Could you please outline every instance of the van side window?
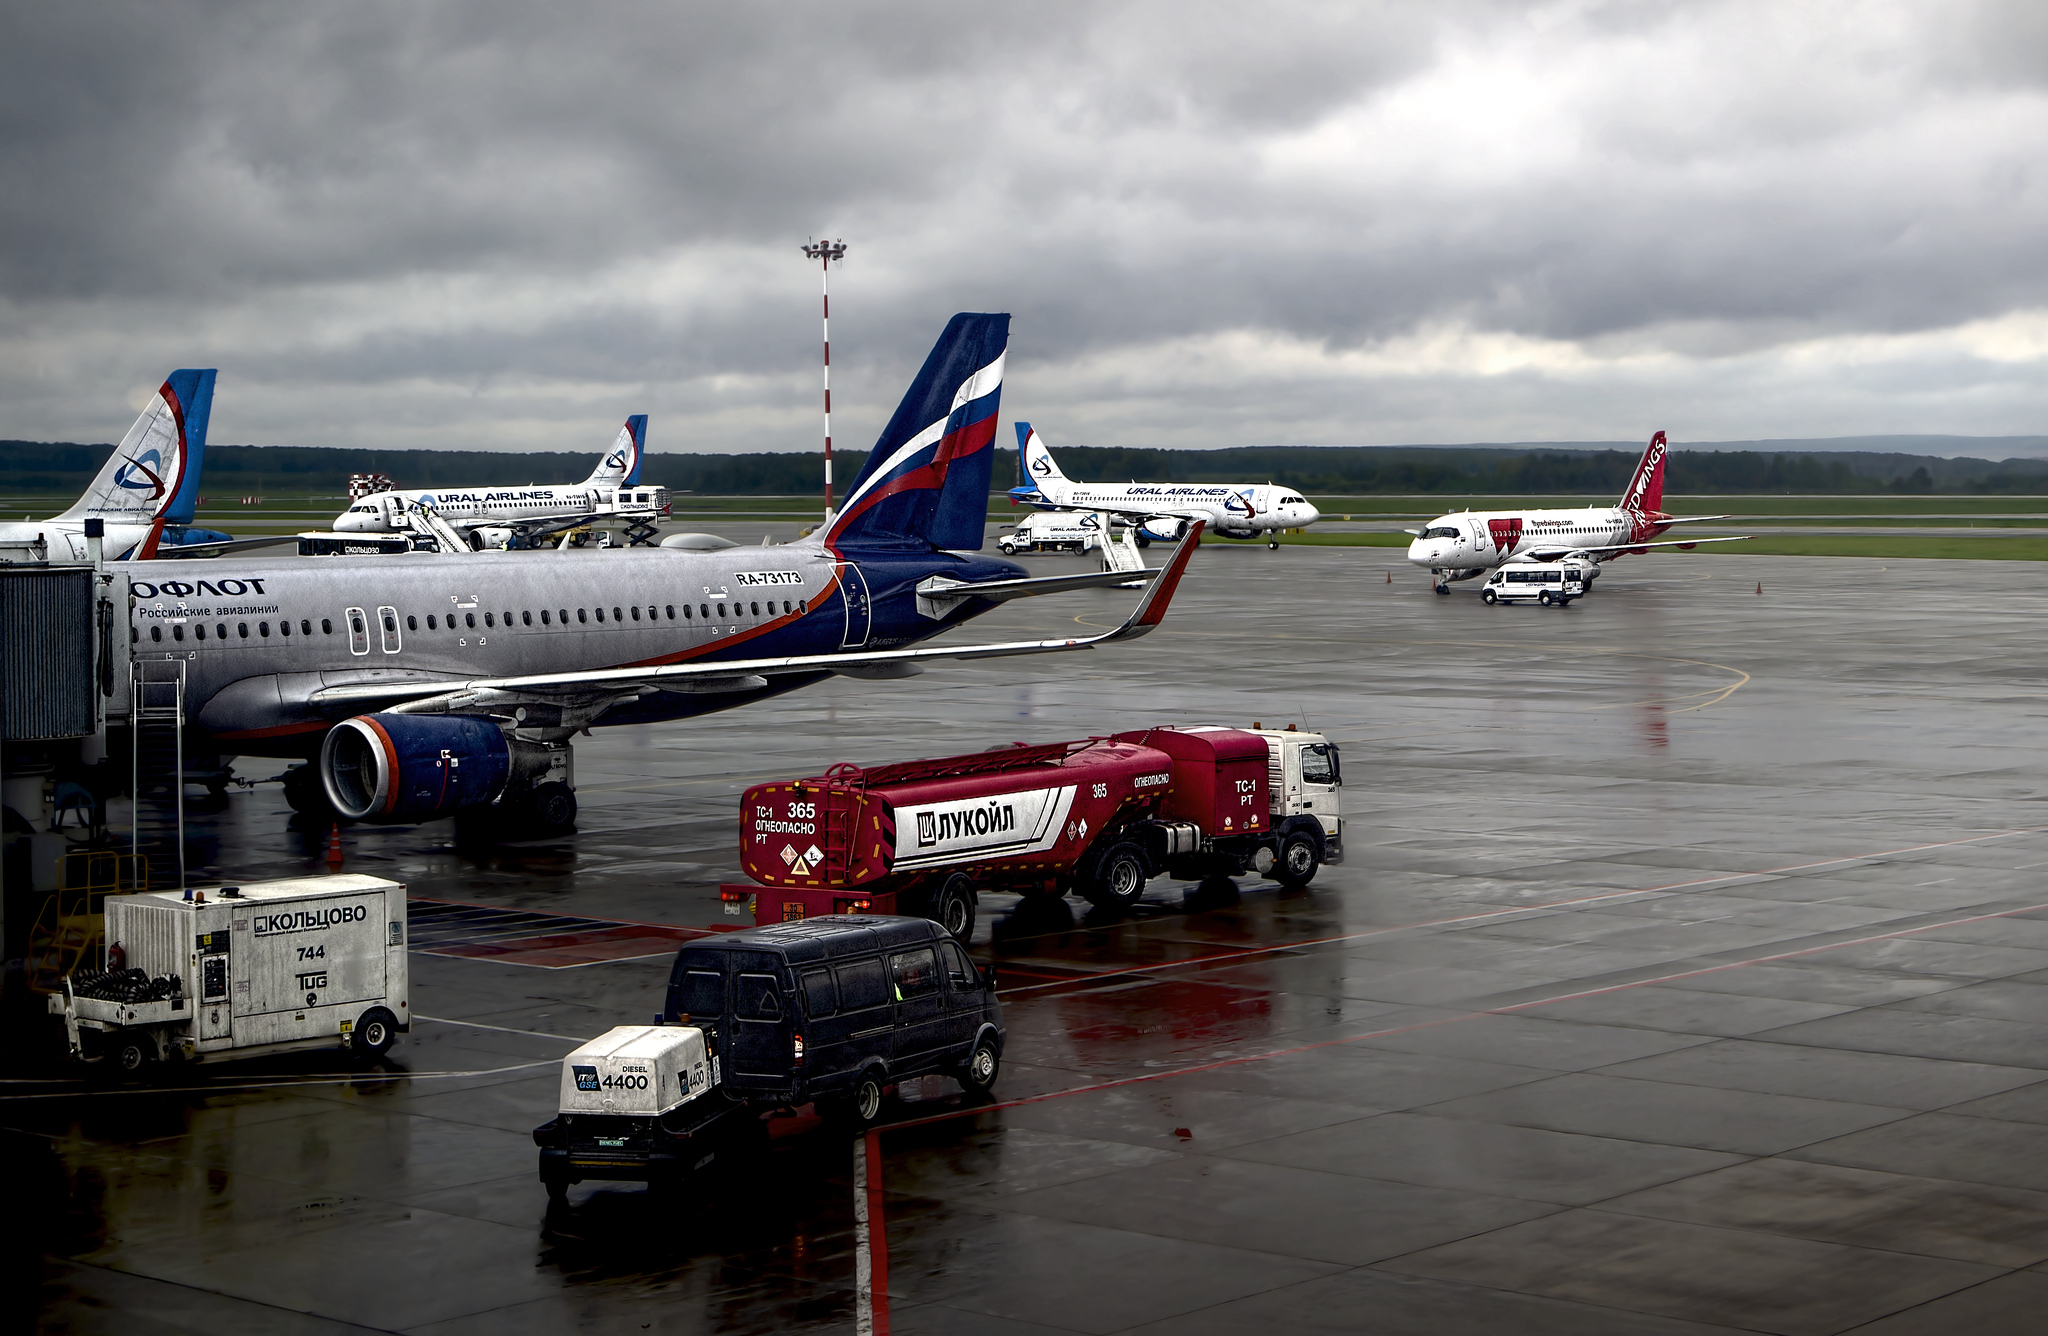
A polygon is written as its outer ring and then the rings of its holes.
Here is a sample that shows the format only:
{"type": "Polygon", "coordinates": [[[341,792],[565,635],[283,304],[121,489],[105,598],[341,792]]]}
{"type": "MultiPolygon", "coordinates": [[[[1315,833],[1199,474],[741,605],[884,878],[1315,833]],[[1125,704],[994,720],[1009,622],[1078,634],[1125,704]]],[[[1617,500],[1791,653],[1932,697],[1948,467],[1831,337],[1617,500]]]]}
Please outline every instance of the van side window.
{"type": "Polygon", "coordinates": [[[891,955],[890,964],[895,986],[895,994],[898,1001],[929,995],[937,991],[938,983],[934,953],[929,947],[918,950],[891,955]]]}
{"type": "Polygon", "coordinates": [[[741,974],[736,985],[735,1013],[740,1019],[779,1020],[783,1013],[777,984],[773,975],[741,974]]]}
{"type": "Polygon", "coordinates": [[[813,1019],[830,1016],[837,1011],[837,991],[829,970],[821,969],[804,973],[801,977],[807,1015],[813,1019]]]}
{"type": "Polygon", "coordinates": [[[943,957],[952,991],[970,991],[978,987],[978,979],[971,963],[965,953],[956,942],[948,940],[941,943],[939,948],[943,957]]]}
{"type": "Polygon", "coordinates": [[[878,958],[849,962],[835,969],[839,986],[843,1010],[851,1011],[880,1006],[888,1002],[888,988],[882,964],[878,958]]]}

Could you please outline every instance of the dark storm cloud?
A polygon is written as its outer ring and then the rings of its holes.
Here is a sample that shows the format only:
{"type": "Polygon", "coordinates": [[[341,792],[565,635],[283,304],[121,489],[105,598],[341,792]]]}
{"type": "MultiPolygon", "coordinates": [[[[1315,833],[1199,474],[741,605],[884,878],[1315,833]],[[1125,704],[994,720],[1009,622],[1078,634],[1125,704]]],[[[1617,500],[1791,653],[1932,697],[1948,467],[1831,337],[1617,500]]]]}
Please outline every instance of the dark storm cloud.
{"type": "Polygon", "coordinates": [[[223,365],[220,428],[272,438],[361,440],[378,425],[309,408],[372,387],[393,429],[541,444],[624,396],[671,416],[675,442],[803,448],[816,324],[795,242],[823,227],[853,242],[839,329],[851,428],[871,430],[948,311],[1015,310],[1014,386],[1081,423],[1162,443],[1616,434],[1612,417],[1668,403],[1721,418],[1729,435],[1880,429],[1899,411],[1927,430],[2016,429],[2048,399],[2017,388],[2042,356],[2029,325],[1942,343],[1943,331],[2028,319],[2048,301],[2042,134],[2048,130],[2048,25],[2034,5],[1490,4],[1046,4],[989,11],[942,5],[155,4],[17,7],[0,59],[0,294],[9,360],[0,435],[76,434],[121,412],[106,398],[179,362],[223,365]],[[1858,355],[1911,368],[1875,377],[1844,373],[1858,355]]]}

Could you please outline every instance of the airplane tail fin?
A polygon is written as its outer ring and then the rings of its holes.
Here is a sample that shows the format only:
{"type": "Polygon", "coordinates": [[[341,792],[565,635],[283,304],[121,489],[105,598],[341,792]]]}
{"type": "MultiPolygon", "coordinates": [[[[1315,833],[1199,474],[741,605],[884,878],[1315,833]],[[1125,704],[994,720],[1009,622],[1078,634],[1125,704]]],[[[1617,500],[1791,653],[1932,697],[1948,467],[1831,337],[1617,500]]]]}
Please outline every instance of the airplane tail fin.
{"type": "Polygon", "coordinates": [[[1026,423],[1020,422],[1016,424],[1020,455],[1028,486],[1041,488],[1048,483],[1065,483],[1069,481],[1060,469],[1043,439],[1026,423]]]}
{"type": "Polygon", "coordinates": [[[644,458],[647,415],[637,414],[627,418],[611,448],[603,455],[584,485],[589,486],[630,486],[638,483],[644,458]]]}
{"type": "Polygon", "coordinates": [[[1620,508],[1640,512],[1660,512],[1662,508],[1666,458],[1668,451],[1665,431],[1655,432],[1620,502],[1620,508]]]}
{"type": "Polygon", "coordinates": [[[1001,386],[1009,323],[1009,315],[964,313],[953,316],[850,487],[823,538],[828,547],[908,547],[918,549],[979,550],[985,534],[1001,386]]]}
{"type": "Polygon", "coordinates": [[[216,372],[212,369],[183,369],[170,373],[81,498],[59,518],[71,521],[97,517],[115,525],[150,527],[150,534],[133,552],[137,558],[153,557],[165,523],[189,523],[194,513],[216,372]]]}

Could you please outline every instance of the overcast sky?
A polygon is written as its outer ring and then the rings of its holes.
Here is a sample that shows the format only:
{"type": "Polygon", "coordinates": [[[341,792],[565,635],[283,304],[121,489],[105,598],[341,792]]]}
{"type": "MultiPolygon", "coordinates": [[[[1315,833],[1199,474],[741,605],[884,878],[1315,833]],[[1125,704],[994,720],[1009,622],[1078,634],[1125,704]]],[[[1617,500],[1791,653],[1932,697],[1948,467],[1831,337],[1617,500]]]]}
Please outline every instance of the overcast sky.
{"type": "Polygon", "coordinates": [[[117,440],[145,392],[176,366],[218,366],[214,441],[598,451],[628,412],[648,411],[655,450],[816,449],[819,276],[796,249],[809,236],[844,237],[850,257],[833,275],[838,444],[864,452],[946,318],[957,309],[1014,312],[1004,418],[1032,420],[1052,442],[1186,447],[1641,438],[1662,427],[1678,440],[1906,432],[2032,434],[2048,427],[2048,6],[2033,3],[1585,3],[932,4],[147,3],[11,5],[0,67],[0,437],[117,440]]]}

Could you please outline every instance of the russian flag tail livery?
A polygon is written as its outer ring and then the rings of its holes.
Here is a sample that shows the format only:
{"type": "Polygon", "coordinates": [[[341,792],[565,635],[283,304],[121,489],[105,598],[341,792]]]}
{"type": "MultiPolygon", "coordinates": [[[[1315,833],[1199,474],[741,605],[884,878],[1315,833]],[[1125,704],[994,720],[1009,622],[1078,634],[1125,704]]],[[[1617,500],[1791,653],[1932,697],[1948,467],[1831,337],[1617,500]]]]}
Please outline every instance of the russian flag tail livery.
{"type": "Polygon", "coordinates": [[[953,316],[850,488],[823,539],[830,547],[905,547],[921,550],[980,550],[985,532],[1009,315],[964,313],[953,316]]]}
{"type": "Polygon", "coordinates": [[[1662,506],[1667,448],[1666,433],[1660,430],[1654,434],[1619,504],[1621,509],[1644,513],[1659,513],[1662,506]]]}
{"type": "Polygon", "coordinates": [[[613,445],[601,458],[584,486],[633,486],[639,482],[644,458],[647,414],[636,414],[627,419],[613,445]]]}
{"type": "Polygon", "coordinates": [[[148,536],[133,551],[138,559],[153,556],[165,522],[188,522],[194,510],[216,372],[211,369],[174,371],[158,390],[83,496],[59,518],[68,520],[103,519],[110,526],[148,529],[148,536]]]}

